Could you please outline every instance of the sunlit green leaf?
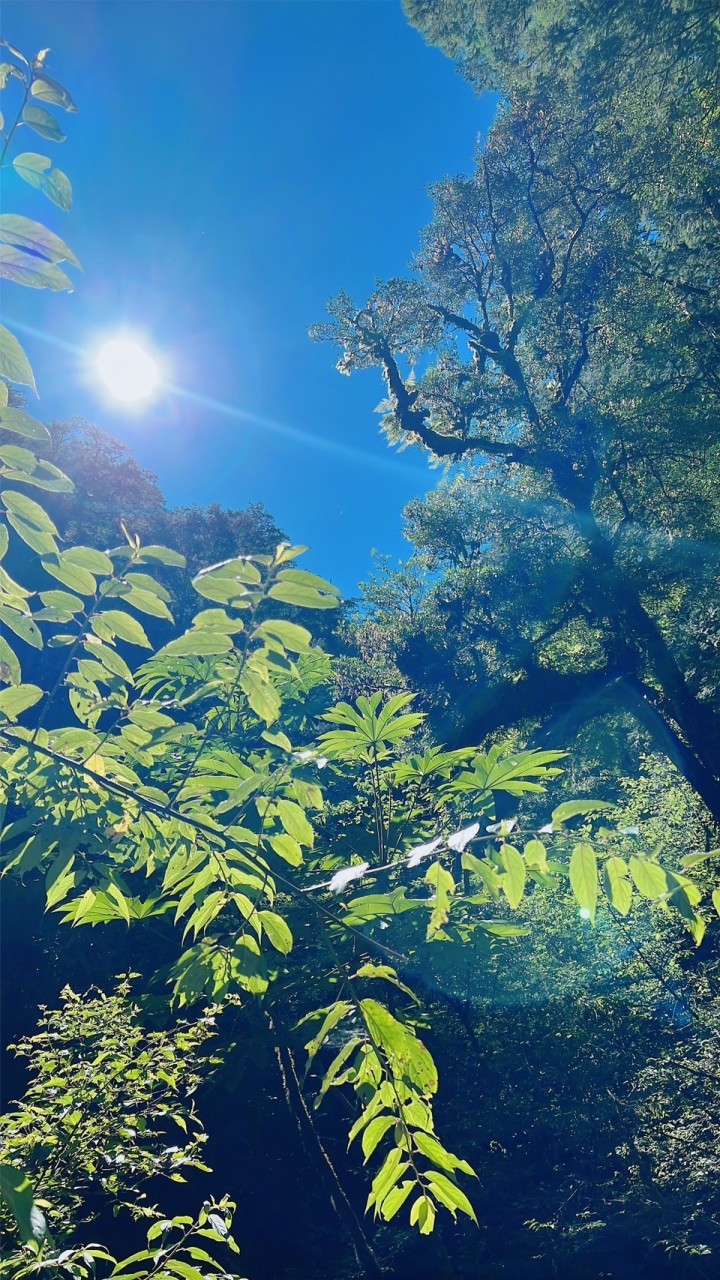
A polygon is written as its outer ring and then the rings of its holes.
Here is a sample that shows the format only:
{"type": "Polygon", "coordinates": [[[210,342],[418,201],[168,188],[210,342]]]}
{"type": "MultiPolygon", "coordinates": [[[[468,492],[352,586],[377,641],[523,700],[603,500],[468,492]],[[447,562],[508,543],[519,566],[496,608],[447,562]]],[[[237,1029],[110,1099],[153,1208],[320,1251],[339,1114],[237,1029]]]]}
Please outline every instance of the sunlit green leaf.
{"type": "Polygon", "coordinates": [[[0,715],[15,721],[23,711],[36,704],[43,695],[43,690],[32,684],[20,684],[0,691],[0,715]]]}
{"type": "Polygon", "coordinates": [[[42,102],[46,102],[60,107],[69,112],[76,112],[77,108],[70,94],[63,86],[44,73],[37,73],[31,84],[30,91],[32,96],[42,102]]]}
{"type": "Polygon", "coordinates": [[[22,1242],[37,1254],[46,1237],[47,1229],[44,1215],[34,1201],[32,1186],[26,1175],[9,1164],[0,1164],[0,1197],[5,1203],[15,1219],[22,1242]]]}
{"type": "Polygon", "coordinates": [[[512,909],[517,909],[522,899],[525,890],[526,878],[526,869],[524,860],[517,849],[510,845],[501,846],[500,859],[505,870],[501,882],[501,886],[512,909]]]}
{"type": "Polygon", "coordinates": [[[434,1170],[430,1170],[427,1174],[427,1178],[430,1184],[430,1188],[435,1198],[455,1215],[455,1211],[459,1210],[476,1222],[476,1216],[471,1204],[467,1197],[447,1176],[434,1170]]]}
{"type": "MultiPolygon", "coordinates": [[[[49,441],[50,433],[44,425],[21,410],[7,406],[0,410],[0,428],[15,434],[39,441],[49,441]]],[[[16,382],[22,379],[15,379],[16,382]]]]}
{"type": "Polygon", "coordinates": [[[18,175],[30,185],[40,190],[54,203],[64,211],[69,211],[72,204],[72,189],[69,179],[61,170],[52,167],[52,161],[47,157],[31,152],[18,154],[13,161],[13,166],[18,175]]]}
{"type": "Polygon", "coordinates": [[[80,268],[80,263],[71,250],[61,238],[40,223],[20,215],[10,214],[1,214],[0,219],[0,238],[8,243],[28,250],[43,257],[53,263],[68,261],[80,268]]]}
{"type": "Polygon", "coordinates": [[[610,857],[603,865],[603,878],[606,894],[612,906],[623,916],[627,915],[630,909],[632,901],[632,885],[628,877],[628,867],[623,859],[616,857],[610,857]]]}
{"type": "Polygon", "coordinates": [[[669,893],[673,887],[664,869],[656,863],[649,860],[633,856],[629,861],[631,877],[641,895],[650,900],[655,900],[669,893]]]}
{"type": "Polygon", "coordinates": [[[35,391],[36,387],[33,372],[21,345],[10,331],[0,324],[0,376],[7,379],[11,382],[28,385],[35,391]]]}
{"type": "Polygon", "coordinates": [[[581,909],[585,909],[589,913],[589,917],[594,923],[595,917],[598,887],[597,859],[594,850],[588,844],[582,843],[575,846],[571,857],[569,870],[570,884],[577,902],[581,909]]]}
{"type": "Polygon", "coordinates": [[[293,938],[290,929],[284,919],[275,913],[264,909],[257,913],[263,929],[273,947],[282,954],[287,955],[292,950],[293,938]]]}

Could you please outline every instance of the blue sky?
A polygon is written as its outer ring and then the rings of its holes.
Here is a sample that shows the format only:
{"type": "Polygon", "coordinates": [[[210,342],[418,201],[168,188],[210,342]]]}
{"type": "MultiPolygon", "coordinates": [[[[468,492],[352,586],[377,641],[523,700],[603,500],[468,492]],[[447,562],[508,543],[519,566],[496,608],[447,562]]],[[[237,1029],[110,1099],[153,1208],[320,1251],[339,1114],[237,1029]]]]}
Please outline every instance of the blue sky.
{"type": "Polygon", "coordinates": [[[409,28],[395,0],[3,0],[3,35],[29,54],[50,45],[49,71],[70,88],[81,113],[64,117],[69,140],[60,147],[24,130],[21,148],[46,152],[72,177],[75,198],[72,213],[65,215],[11,174],[5,181],[2,207],[40,219],[66,238],[84,264],[71,295],[6,288],[4,314],[82,353],[116,329],[140,330],[171,361],[174,382],[214,405],[169,394],[152,409],[131,417],[105,401],[78,356],[24,332],[21,336],[39,381],[41,417],[81,415],[131,444],[142,464],[155,471],[170,504],[219,502],[232,508],[261,500],[294,540],[311,544],[313,565],[350,594],[369,569],[371,549],[403,555],[401,507],[436,481],[419,452],[391,453],[379,434],[374,408],[383,393],[377,373],[340,377],[331,348],[309,343],[306,326],[323,317],[326,300],[343,286],[363,301],[376,278],[403,273],[431,208],[426,189],[433,180],[471,167],[478,132],[487,128],[490,103],[477,100],[449,62],[409,28]],[[228,416],[218,404],[247,416],[228,416]]]}

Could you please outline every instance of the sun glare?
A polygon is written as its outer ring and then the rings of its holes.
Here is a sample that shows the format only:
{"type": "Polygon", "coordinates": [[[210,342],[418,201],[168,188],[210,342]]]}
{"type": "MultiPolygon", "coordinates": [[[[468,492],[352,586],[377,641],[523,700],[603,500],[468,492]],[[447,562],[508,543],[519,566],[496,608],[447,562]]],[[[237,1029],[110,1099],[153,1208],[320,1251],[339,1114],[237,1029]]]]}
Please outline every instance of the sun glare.
{"type": "Polygon", "coordinates": [[[117,337],[104,342],[97,355],[96,367],[99,378],[112,397],[129,406],[139,406],[150,401],[158,391],[161,377],[157,361],[141,343],[134,339],[126,337],[117,337]]]}

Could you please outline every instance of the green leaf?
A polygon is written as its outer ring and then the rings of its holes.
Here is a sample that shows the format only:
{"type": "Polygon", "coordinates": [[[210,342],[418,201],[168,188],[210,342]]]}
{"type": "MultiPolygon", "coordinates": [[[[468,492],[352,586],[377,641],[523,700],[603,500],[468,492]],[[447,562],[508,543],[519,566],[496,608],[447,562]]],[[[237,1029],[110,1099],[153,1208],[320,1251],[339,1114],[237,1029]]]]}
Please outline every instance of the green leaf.
{"type": "Polygon", "coordinates": [[[418,1150],[437,1167],[450,1173],[459,1170],[471,1176],[477,1176],[469,1163],[447,1151],[437,1139],[429,1134],[422,1132],[413,1132],[413,1140],[418,1150]]]}
{"type": "Polygon", "coordinates": [[[523,897],[526,881],[526,869],[524,860],[518,850],[510,845],[502,845],[500,852],[500,859],[506,872],[502,877],[501,886],[512,909],[517,909],[523,897]]]}
{"type": "Polygon", "coordinates": [[[40,223],[20,215],[4,214],[0,216],[0,238],[8,243],[28,250],[43,257],[53,263],[68,261],[80,268],[80,263],[73,253],[61,238],[40,223]]]}
{"type": "Polygon", "coordinates": [[[287,955],[292,950],[293,938],[290,929],[284,919],[275,913],[267,910],[262,910],[256,914],[272,946],[283,955],[287,955]]]}
{"type": "Polygon", "coordinates": [[[77,108],[70,94],[63,86],[44,73],[37,73],[31,84],[30,91],[31,95],[40,101],[49,103],[60,107],[69,112],[77,112],[77,108]]]}
{"type": "Polygon", "coordinates": [[[42,635],[38,627],[29,614],[0,604],[0,623],[6,625],[17,635],[27,643],[38,649],[43,647],[42,635]]]}
{"type": "Polygon", "coordinates": [[[194,628],[176,640],[171,641],[160,650],[155,657],[208,656],[213,656],[225,653],[232,649],[232,640],[227,634],[202,628],[194,628]]]}
{"type": "Polygon", "coordinates": [[[394,1073],[399,1077],[405,1076],[425,1097],[437,1091],[437,1070],[429,1052],[408,1027],[398,1021],[385,1006],[371,999],[365,999],[360,1002],[361,1011],[373,1043],[381,1048],[388,1059],[394,1073]]]}
{"type": "Polygon", "coordinates": [[[16,686],[20,684],[22,679],[20,663],[15,653],[3,636],[0,634],[0,682],[16,686]]]}
{"type": "Polygon", "coordinates": [[[720,916],[720,886],[712,891],[712,901],[715,908],[717,914],[720,916]]]}
{"type": "Polygon", "coordinates": [[[529,936],[531,931],[527,926],[521,926],[511,922],[496,920],[478,920],[477,925],[483,932],[491,936],[495,936],[505,938],[512,937],[529,936]]]}
{"type": "Polygon", "coordinates": [[[112,561],[106,554],[94,548],[82,546],[73,546],[63,553],[63,561],[86,570],[95,575],[104,576],[113,574],[114,568],[112,561]]]}
{"type": "Polygon", "coordinates": [[[52,608],[62,609],[67,611],[72,615],[77,612],[81,612],[83,608],[83,602],[78,597],[67,592],[52,589],[40,593],[40,598],[45,606],[52,608]]]}
{"type": "Polygon", "coordinates": [[[377,1147],[386,1133],[395,1126],[395,1115],[386,1115],[374,1118],[363,1132],[362,1141],[362,1148],[366,1163],[377,1147]]]}
{"type": "Polygon", "coordinates": [[[343,1071],[344,1066],[362,1043],[360,1037],[353,1036],[346,1042],[333,1060],[323,1077],[321,1087],[314,1104],[316,1110],[320,1105],[323,1098],[329,1089],[336,1085],[340,1085],[346,1082],[348,1073],[352,1071],[352,1066],[343,1071]]]}
{"type": "Polygon", "coordinates": [[[54,291],[74,291],[72,281],[58,266],[23,250],[9,245],[0,244],[0,276],[22,285],[35,288],[48,288],[54,291]]]}
{"type": "MultiPolygon", "coordinates": [[[[246,667],[241,676],[239,682],[253,712],[268,725],[272,723],[277,719],[280,709],[280,697],[273,685],[261,679],[256,671],[246,667]]],[[[214,632],[210,635],[218,639],[221,633],[214,632]]]]}
{"type": "Polygon", "coordinates": [[[12,63],[6,61],[0,64],[0,90],[5,89],[9,78],[13,75],[23,79],[20,69],[15,67],[12,63]]]}
{"type": "Polygon", "coordinates": [[[38,702],[43,697],[43,690],[33,684],[20,684],[0,691],[0,714],[11,720],[16,720],[21,713],[38,702]]]}
{"type": "Polygon", "coordinates": [[[279,818],[285,831],[300,844],[309,848],[313,848],[314,838],[314,831],[301,806],[292,801],[282,799],[277,801],[275,807],[279,818]]]}
{"type": "Polygon", "coordinates": [[[547,853],[544,845],[540,840],[532,839],[525,844],[524,853],[525,863],[527,868],[533,868],[545,873],[547,870],[547,853]]]}
{"type": "Polygon", "coordinates": [[[38,441],[50,441],[50,433],[44,425],[21,410],[9,407],[0,408],[0,428],[9,432],[38,441]]]}
{"type": "Polygon", "coordinates": [[[591,846],[582,843],[575,846],[570,862],[569,873],[571,887],[580,908],[588,911],[591,921],[595,921],[595,916],[598,888],[598,880],[597,861],[595,853],[591,846]]]}
{"type": "Polygon", "coordinates": [[[401,1163],[403,1154],[400,1148],[395,1147],[391,1150],[373,1181],[367,1203],[366,1210],[375,1205],[375,1211],[376,1215],[380,1212],[383,1200],[397,1181],[401,1178],[408,1168],[407,1162],[401,1163]]]}
{"type": "Polygon", "coordinates": [[[434,903],[429,924],[427,930],[427,940],[430,941],[443,927],[449,919],[451,900],[455,885],[452,875],[444,868],[440,862],[436,861],[429,868],[425,877],[425,883],[435,890],[434,903]]]}
{"type": "Polygon", "coordinates": [[[427,1195],[422,1195],[412,1205],[410,1215],[410,1225],[418,1225],[421,1234],[427,1235],[432,1233],[434,1227],[436,1212],[434,1204],[427,1195]]]}
{"type": "Polygon", "coordinates": [[[113,901],[117,906],[120,916],[129,926],[131,919],[128,901],[116,884],[110,883],[106,890],[107,897],[113,901]]]}
{"type": "Polygon", "coordinates": [[[262,639],[267,636],[278,641],[289,651],[300,653],[307,652],[311,646],[312,637],[310,632],[305,628],[289,621],[279,620],[268,620],[258,626],[255,633],[258,638],[262,639]]]}
{"type": "Polygon", "coordinates": [[[303,854],[300,846],[295,839],[286,833],[283,833],[269,837],[269,843],[274,852],[282,859],[290,865],[295,867],[303,865],[303,854]]]}
{"type": "Polygon", "coordinates": [[[336,588],[315,575],[292,569],[282,570],[268,592],[269,597],[298,607],[318,609],[336,608],[340,603],[340,595],[336,588]]]}
{"type": "Polygon", "coordinates": [[[632,886],[628,878],[628,867],[624,860],[618,857],[612,857],[607,859],[603,867],[603,881],[606,894],[611,904],[622,916],[626,916],[630,910],[632,899],[632,886]]]}
{"type": "Polygon", "coordinates": [[[331,1031],[352,1011],[354,1006],[348,1001],[340,1000],[323,1010],[316,1011],[325,1015],[318,1031],[305,1046],[308,1056],[308,1067],[331,1031]]]}
{"type": "Polygon", "coordinates": [[[432,1170],[427,1172],[427,1177],[432,1193],[438,1201],[451,1211],[453,1217],[458,1209],[472,1219],[472,1221],[477,1222],[475,1213],[470,1202],[463,1192],[444,1174],[432,1170]]]}
{"type": "Polygon", "coordinates": [[[31,1184],[26,1175],[8,1164],[0,1164],[0,1196],[6,1204],[15,1219],[22,1242],[37,1255],[47,1235],[47,1228],[43,1214],[35,1203],[31,1184]]]}
{"type": "Polygon", "coordinates": [[[61,170],[52,167],[52,161],[47,157],[31,152],[19,154],[13,161],[13,166],[20,177],[30,185],[40,190],[55,204],[65,212],[70,210],[72,203],[72,189],[69,179],[61,170]]]}
{"type": "Polygon", "coordinates": [[[22,114],[22,120],[37,133],[46,139],[62,143],[66,138],[54,116],[44,108],[28,103],[25,107],[22,114]]]}
{"type": "Polygon", "coordinates": [[[130,590],[123,592],[123,598],[127,604],[145,614],[172,622],[173,618],[171,613],[164,601],[155,593],[155,592],[132,586],[130,590]]]}
{"type": "Polygon", "coordinates": [[[186,558],[178,552],[166,547],[158,545],[147,545],[140,548],[136,563],[156,562],[168,566],[186,568],[186,558]]]}
{"type": "Polygon", "coordinates": [[[387,981],[405,993],[413,1000],[418,1001],[412,989],[398,979],[396,971],[391,966],[369,962],[359,967],[354,978],[375,979],[387,981]]]}
{"type": "Polygon", "coordinates": [[[25,543],[41,555],[53,554],[56,550],[55,538],[58,531],[43,508],[33,500],[16,491],[7,490],[0,493],[0,497],[6,508],[8,521],[25,543]]]}
{"type": "Polygon", "coordinates": [[[384,1198],[381,1209],[381,1217],[387,1222],[391,1220],[402,1206],[412,1190],[417,1186],[416,1180],[407,1179],[398,1186],[393,1187],[389,1194],[384,1198]]]}
{"type": "Polygon", "coordinates": [[[11,382],[29,386],[36,392],[36,385],[31,367],[19,342],[4,326],[0,325],[0,376],[6,378],[11,382]]]}
{"type": "Polygon", "coordinates": [[[206,628],[210,630],[215,630],[229,634],[238,634],[244,630],[243,620],[231,618],[222,608],[209,608],[195,615],[192,620],[192,628],[206,628]]]}
{"type": "Polygon", "coordinates": [[[630,860],[630,874],[640,894],[650,900],[655,900],[668,894],[673,887],[664,869],[656,863],[649,860],[633,856],[630,860]]]}
{"type": "Polygon", "coordinates": [[[606,812],[614,808],[613,804],[594,800],[581,800],[577,801],[568,801],[561,804],[552,811],[553,826],[558,826],[576,816],[584,816],[599,812],[606,812]]]}
{"type": "Polygon", "coordinates": [[[101,639],[111,639],[115,637],[137,646],[151,649],[152,647],[139,621],[130,615],[118,610],[108,610],[96,615],[91,619],[91,625],[101,639]]]}
{"type": "Polygon", "coordinates": [[[85,596],[91,596],[95,594],[97,587],[96,579],[86,570],[72,563],[68,558],[68,552],[60,552],[53,555],[44,556],[42,562],[46,572],[65,586],[85,596]]]}

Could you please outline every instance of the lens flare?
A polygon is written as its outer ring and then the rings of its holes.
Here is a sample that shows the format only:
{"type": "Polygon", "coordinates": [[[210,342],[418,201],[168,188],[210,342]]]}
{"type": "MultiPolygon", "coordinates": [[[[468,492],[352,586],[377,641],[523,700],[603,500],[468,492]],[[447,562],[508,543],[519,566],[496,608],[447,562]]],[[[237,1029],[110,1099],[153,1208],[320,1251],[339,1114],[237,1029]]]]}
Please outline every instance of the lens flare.
{"type": "Polygon", "coordinates": [[[103,343],[97,355],[96,367],[98,376],[105,387],[113,397],[127,405],[138,405],[149,402],[157,393],[160,383],[160,371],[156,360],[137,340],[126,337],[116,337],[103,343]]]}

